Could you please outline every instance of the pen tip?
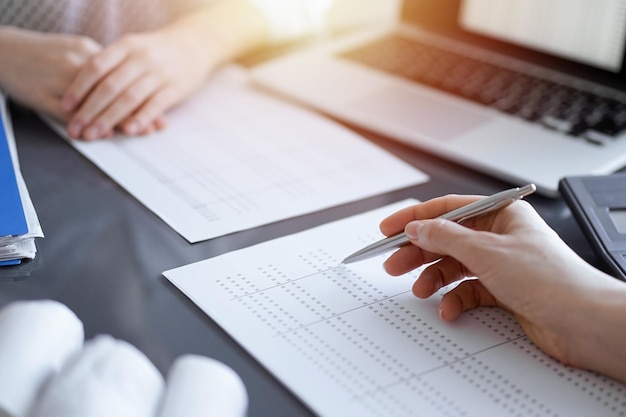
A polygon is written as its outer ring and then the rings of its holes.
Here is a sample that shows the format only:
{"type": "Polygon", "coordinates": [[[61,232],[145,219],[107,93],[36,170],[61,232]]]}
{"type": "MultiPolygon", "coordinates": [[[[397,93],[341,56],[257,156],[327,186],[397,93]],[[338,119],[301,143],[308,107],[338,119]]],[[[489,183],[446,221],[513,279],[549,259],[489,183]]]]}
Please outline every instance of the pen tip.
{"type": "Polygon", "coordinates": [[[340,265],[346,265],[350,263],[354,262],[354,257],[355,256],[351,255],[347,257],[340,262],[340,265]]]}

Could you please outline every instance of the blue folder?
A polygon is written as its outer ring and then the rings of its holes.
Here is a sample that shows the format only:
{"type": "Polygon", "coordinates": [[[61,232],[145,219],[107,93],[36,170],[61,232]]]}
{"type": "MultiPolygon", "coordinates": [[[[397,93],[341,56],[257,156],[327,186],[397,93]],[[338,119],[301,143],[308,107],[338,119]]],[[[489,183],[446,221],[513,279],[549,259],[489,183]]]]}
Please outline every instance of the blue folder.
{"type": "Polygon", "coordinates": [[[28,233],[28,225],[26,220],[17,182],[14,165],[12,160],[5,127],[8,122],[3,119],[3,115],[0,111],[0,236],[21,235],[28,233]]]}

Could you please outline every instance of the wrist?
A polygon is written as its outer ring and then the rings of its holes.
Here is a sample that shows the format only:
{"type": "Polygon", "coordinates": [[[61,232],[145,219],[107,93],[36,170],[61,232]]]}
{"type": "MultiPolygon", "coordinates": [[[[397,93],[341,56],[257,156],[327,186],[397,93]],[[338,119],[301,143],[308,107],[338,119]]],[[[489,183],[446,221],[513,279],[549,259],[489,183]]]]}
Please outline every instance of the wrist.
{"type": "Polygon", "coordinates": [[[8,66],[10,58],[12,54],[12,47],[11,49],[12,40],[15,36],[15,29],[10,26],[0,26],[0,88],[6,88],[5,83],[6,83],[4,75],[6,75],[8,71],[8,66]]]}
{"type": "Polygon", "coordinates": [[[31,32],[11,26],[0,26],[0,88],[6,92],[9,88],[11,83],[15,80],[16,75],[16,63],[20,61],[20,53],[18,53],[24,49],[24,42],[21,41],[31,32]]]}
{"type": "Polygon", "coordinates": [[[192,13],[173,23],[166,29],[178,32],[177,38],[199,59],[199,64],[209,72],[219,65],[241,56],[266,43],[269,37],[268,29],[261,13],[244,1],[219,1],[197,12],[192,13]]]}
{"type": "Polygon", "coordinates": [[[626,284],[595,269],[593,273],[587,275],[586,284],[570,303],[572,312],[568,325],[569,331],[567,337],[563,340],[567,343],[565,358],[565,362],[573,366],[598,372],[621,380],[626,382],[626,329],[624,325],[624,318],[626,314],[626,284]]]}

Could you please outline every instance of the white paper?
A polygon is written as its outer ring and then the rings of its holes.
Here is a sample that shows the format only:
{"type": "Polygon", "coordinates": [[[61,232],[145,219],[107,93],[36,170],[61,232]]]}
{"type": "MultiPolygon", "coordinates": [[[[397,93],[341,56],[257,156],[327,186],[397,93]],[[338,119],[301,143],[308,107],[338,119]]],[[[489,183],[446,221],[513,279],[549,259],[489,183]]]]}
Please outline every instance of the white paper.
{"type": "Polygon", "coordinates": [[[56,375],[45,388],[30,417],[99,417],[104,416],[127,417],[154,417],[159,405],[164,385],[163,377],[146,356],[128,343],[103,334],[87,342],[79,354],[67,361],[61,372],[56,375]]]}
{"type": "Polygon", "coordinates": [[[245,386],[237,374],[230,368],[218,361],[197,355],[186,355],[176,359],[169,371],[167,379],[167,386],[159,417],[208,417],[212,416],[221,417],[245,417],[248,401],[245,386]]]}
{"type": "MultiPolygon", "coordinates": [[[[229,67],[194,97],[168,115],[169,127],[148,137],[112,139],[93,142],[70,141],[76,148],[190,242],[195,242],[254,227],[421,183],[429,179],[426,175],[339,125],[315,114],[287,104],[247,88],[245,76],[229,67]]],[[[64,128],[47,120],[64,136],[64,128]]]]}
{"type": "Polygon", "coordinates": [[[468,312],[452,323],[443,322],[437,313],[441,294],[426,300],[418,300],[409,292],[418,272],[391,278],[382,269],[383,256],[344,266],[337,266],[347,255],[380,238],[376,227],[383,217],[415,201],[405,201],[378,210],[165,272],[164,275],[320,416],[507,416],[511,415],[590,416],[623,416],[625,385],[603,376],[564,366],[543,353],[527,338],[512,316],[497,308],[485,308],[468,312]]]}
{"type": "Polygon", "coordinates": [[[5,134],[12,160],[17,184],[20,195],[28,229],[26,234],[15,236],[0,236],[0,261],[28,258],[33,259],[36,254],[36,249],[35,238],[44,237],[43,232],[25,182],[21,173],[16,144],[10,117],[6,104],[6,99],[0,91],[0,115],[4,121],[5,134]]]}
{"type": "Polygon", "coordinates": [[[67,359],[82,348],[84,337],[82,322],[64,305],[54,301],[14,302],[0,310],[0,417],[26,417],[31,405],[47,382],[59,371],[67,359]]]}
{"type": "MultiPolygon", "coordinates": [[[[28,227],[28,232],[26,235],[14,237],[17,239],[36,238],[44,236],[33,204],[25,182],[22,175],[20,165],[11,118],[6,105],[6,98],[0,94],[2,101],[2,117],[4,121],[5,133],[10,151],[15,172],[16,180],[20,195],[28,227]]],[[[27,256],[29,259],[33,257],[27,256]]],[[[2,242],[1,237],[0,242],[2,242]]]]}

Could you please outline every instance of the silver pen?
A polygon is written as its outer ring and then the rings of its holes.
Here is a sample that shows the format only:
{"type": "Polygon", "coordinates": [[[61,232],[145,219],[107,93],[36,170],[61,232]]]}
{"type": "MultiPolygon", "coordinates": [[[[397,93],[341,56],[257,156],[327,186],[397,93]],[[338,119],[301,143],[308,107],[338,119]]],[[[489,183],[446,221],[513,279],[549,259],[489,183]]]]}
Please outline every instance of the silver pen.
{"type": "MultiPolygon", "coordinates": [[[[477,217],[504,207],[536,191],[536,186],[533,184],[529,184],[522,187],[518,187],[502,191],[459,208],[440,216],[440,218],[462,223],[471,218],[477,217]]],[[[370,258],[411,243],[409,239],[403,231],[402,233],[380,240],[350,255],[343,260],[341,264],[347,264],[370,258]]]]}

